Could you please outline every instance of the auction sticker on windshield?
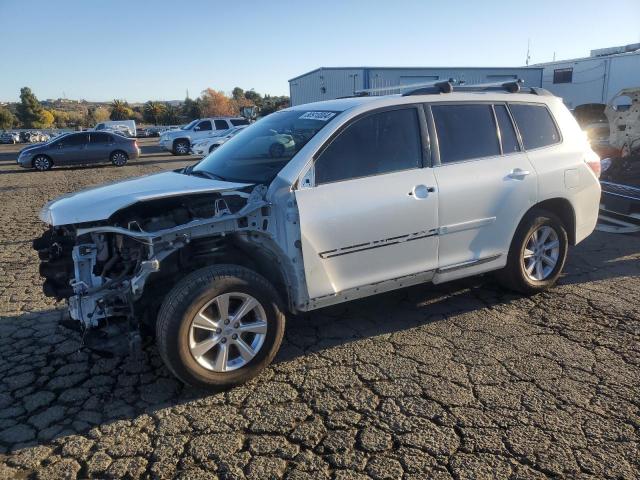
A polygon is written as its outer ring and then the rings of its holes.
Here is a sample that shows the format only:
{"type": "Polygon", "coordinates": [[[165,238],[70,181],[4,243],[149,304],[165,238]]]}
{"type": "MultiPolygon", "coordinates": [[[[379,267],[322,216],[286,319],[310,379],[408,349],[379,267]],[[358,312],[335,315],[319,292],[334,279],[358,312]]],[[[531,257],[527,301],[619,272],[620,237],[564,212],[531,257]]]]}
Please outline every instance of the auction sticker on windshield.
{"type": "Polygon", "coordinates": [[[312,120],[327,121],[337,114],[335,112],[321,111],[308,111],[298,118],[301,119],[307,119],[312,120]]]}

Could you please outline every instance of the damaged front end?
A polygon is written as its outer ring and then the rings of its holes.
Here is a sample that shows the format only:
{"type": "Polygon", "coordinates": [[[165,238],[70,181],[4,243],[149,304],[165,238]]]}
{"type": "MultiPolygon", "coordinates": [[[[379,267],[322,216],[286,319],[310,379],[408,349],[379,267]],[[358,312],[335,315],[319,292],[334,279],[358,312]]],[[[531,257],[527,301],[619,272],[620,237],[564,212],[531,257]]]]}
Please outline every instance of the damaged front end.
{"type": "Polygon", "coordinates": [[[54,225],[32,243],[41,260],[40,273],[45,280],[43,287],[45,295],[68,302],[70,317],[81,331],[106,328],[120,320],[125,330],[135,335],[145,317],[152,321],[166,293],[179,277],[202,266],[223,261],[230,253],[230,237],[240,244],[255,236],[270,237],[271,215],[269,204],[265,201],[266,187],[260,185],[233,190],[147,199],[118,210],[104,220],[66,225],[54,225]]]}

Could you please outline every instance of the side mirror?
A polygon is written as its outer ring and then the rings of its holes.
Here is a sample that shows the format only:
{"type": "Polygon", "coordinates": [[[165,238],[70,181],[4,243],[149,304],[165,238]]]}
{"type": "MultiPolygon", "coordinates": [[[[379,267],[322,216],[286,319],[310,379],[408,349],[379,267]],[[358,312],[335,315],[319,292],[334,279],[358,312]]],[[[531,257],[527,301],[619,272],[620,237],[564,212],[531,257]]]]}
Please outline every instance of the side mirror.
{"type": "Polygon", "coordinates": [[[198,127],[197,125],[195,128],[194,126],[194,131],[199,131],[200,129],[199,125],[198,127]]]}

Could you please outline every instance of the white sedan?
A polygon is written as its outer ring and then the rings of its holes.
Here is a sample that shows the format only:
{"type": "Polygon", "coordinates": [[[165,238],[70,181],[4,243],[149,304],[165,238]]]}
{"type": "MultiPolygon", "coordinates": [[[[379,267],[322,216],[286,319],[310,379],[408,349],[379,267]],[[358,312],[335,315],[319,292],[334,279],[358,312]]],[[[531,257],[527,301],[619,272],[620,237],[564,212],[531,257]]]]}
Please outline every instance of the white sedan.
{"type": "Polygon", "coordinates": [[[191,146],[191,154],[203,157],[207,155],[241,131],[247,126],[239,126],[225,130],[216,131],[211,135],[207,137],[194,141],[191,146]]]}

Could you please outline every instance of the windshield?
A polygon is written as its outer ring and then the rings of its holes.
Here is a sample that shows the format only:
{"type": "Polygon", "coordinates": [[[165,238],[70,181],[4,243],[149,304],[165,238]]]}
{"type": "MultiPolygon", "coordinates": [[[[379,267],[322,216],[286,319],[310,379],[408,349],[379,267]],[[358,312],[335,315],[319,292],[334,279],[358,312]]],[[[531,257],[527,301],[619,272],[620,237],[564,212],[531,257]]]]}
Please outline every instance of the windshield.
{"type": "Polygon", "coordinates": [[[191,170],[195,172],[199,171],[208,173],[222,180],[252,183],[270,183],[277,174],[313,136],[314,136],[340,112],[291,110],[272,113],[250,126],[243,129],[236,135],[206,157],[191,170]]]}
{"type": "Polygon", "coordinates": [[[194,120],[188,124],[180,128],[183,130],[188,130],[192,128],[198,121],[198,119],[194,120]]]}

